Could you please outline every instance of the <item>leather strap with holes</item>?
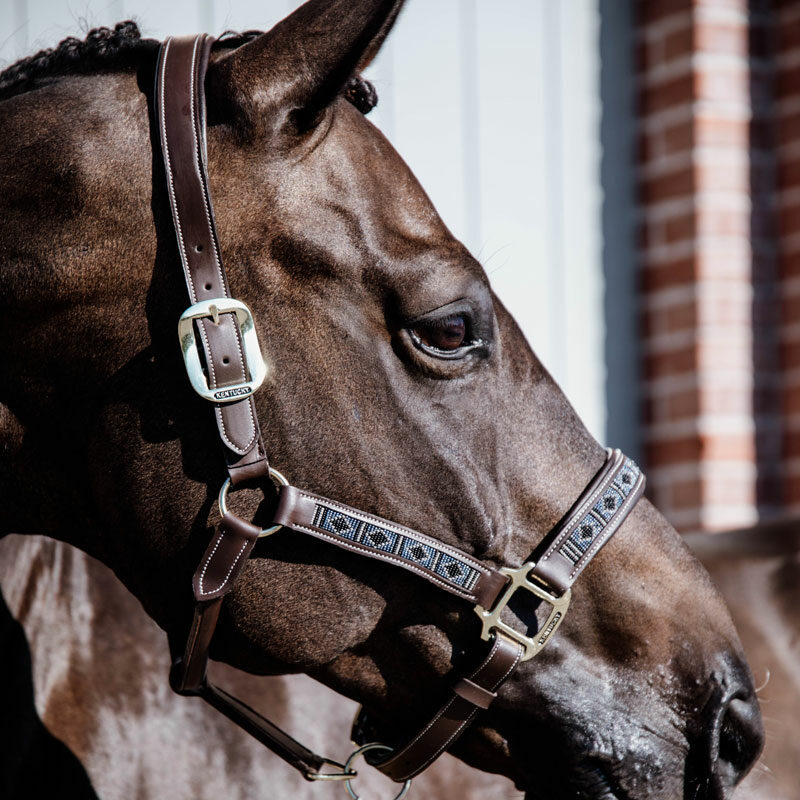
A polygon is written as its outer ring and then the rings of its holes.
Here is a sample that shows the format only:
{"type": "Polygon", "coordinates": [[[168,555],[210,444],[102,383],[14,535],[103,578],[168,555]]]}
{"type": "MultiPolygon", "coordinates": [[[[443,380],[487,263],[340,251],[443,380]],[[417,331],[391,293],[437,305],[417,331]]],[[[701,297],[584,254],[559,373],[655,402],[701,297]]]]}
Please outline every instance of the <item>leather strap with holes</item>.
{"type": "MultiPolygon", "coordinates": [[[[198,36],[170,38],[161,46],[156,85],[156,111],[168,190],[179,251],[191,303],[214,299],[231,297],[218,243],[206,169],[205,103],[203,85],[213,39],[206,34],[198,36]]],[[[268,477],[268,463],[259,427],[253,397],[249,396],[236,402],[213,405],[227,468],[233,484],[268,477]]],[[[233,313],[222,313],[217,323],[210,318],[195,321],[205,360],[209,385],[212,389],[238,383],[248,379],[239,326],[233,313]]]]}

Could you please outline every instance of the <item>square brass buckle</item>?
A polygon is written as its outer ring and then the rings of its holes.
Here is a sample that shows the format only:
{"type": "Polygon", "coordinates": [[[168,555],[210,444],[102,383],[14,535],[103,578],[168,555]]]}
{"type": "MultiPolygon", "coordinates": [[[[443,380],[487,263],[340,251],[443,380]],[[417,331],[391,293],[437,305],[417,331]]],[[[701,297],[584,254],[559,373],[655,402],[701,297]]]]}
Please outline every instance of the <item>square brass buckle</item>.
{"type": "Polygon", "coordinates": [[[212,402],[219,403],[235,402],[252,394],[262,383],[266,375],[266,367],[260,349],[252,315],[248,307],[242,302],[228,298],[213,298],[193,304],[181,315],[178,325],[179,340],[187,372],[191,385],[200,396],[212,402]],[[219,314],[234,313],[240,328],[244,363],[249,380],[214,388],[209,387],[207,378],[202,367],[193,324],[196,319],[212,318],[217,325],[219,321],[219,314]]]}
{"type": "Polygon", "coordinates": [[[535,566],[534,562],[527,562],[517,569],[505,567],[499,570],[511,579],[505,590],[491,610],[487,610],[480,605],[476,605],[475,610],[482,622],[481,638],[488,641],[493,630],[498,630],[521,645],[524,649],[521,661],[530,660],[546,645],[565,617],[571,597],[571,590],[567,590],[563,595],[557,596],[548,591],[540,584],[528,579],[528,575],[535,566]],[[500,616],[513,595],[520,587],[525,589],[552,606],[552,610],[545,624],[533,638],[525,636],[501,620],[500,616]]]}

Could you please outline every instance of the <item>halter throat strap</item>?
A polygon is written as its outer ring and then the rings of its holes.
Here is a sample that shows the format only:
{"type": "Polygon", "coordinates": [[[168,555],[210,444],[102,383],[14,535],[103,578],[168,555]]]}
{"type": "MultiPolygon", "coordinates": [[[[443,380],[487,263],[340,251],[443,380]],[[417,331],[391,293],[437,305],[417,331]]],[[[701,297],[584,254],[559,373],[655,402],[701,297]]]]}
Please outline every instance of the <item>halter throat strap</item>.
{"type": "Polygon", "coordinates": [[[531,658],[547,643],[563,620],[573,582],[618,529],[642,494],[645,479],[634,463],[617,451],[608,451],[606,462],[561,522],[546,537],[531,560],[517,567],[496,568],[431,536],[289,485],[268,464],[252,396],[265,372],[252,317],[248,307],[231,297],[218,241],[206,170],[204,81],[213,39],[205,35],[166,39],[160,50],[156,81],[156,116],[177,243],[191,304],[179,321],[179,339],[193,388],[212,403],[229,478],[220,495],[222,519],[194,575],[195,614],[182,654],[174,661],[169,683],[177,693],[200,696],[311,780],[351,778],[354,774],[341,764],[311,751],[251,708],[207,680],[208,653],[224,597],[234,585],[258,538],[284,528],[322,539],[348,551],[402,568],[473,605],[482,623],[481,637],[488,643],[476,669],[455,681],[444,705],[415,737],[374,766],[395,780],[404,782],[423,770],[455,741],[481,709],[488,708],[502,685],[522,661],[531,658]],[[279,477],[282,485],[273,525],[265,531],[225,511],[226,487],[268,477],[279,477]],[[541,631],[529,638],[500,617],[517,590],[526,590],[553,608],[541,631]],[[325,772],[326,764],[340,771],[325,772]]]}

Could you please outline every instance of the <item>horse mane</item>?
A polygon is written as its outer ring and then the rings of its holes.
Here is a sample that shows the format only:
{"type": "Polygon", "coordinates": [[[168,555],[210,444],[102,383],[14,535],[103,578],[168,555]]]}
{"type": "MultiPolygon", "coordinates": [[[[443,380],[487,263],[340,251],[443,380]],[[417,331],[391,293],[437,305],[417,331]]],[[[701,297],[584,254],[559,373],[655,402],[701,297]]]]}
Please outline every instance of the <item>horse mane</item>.
{"type": "MultiPolygon", "coordinates": [[[[147,57],[155,53],[160,44],[159,40],[142,38],[138,25],[132,19],[117,23],[113,28],[98,27],[89,31],[83,40],[71,36],[64,39],[55,47],[44,49],[20,60],[0,72],[0,101],[31,90],[39,81],[68,75],[92,73],[136,67],[147,57]]],[[[353,76],[344,88],[343,96],[365,115],[377,104],[377,94],[372,84],[359,76],[353,76]]],[[[228,31],[222,34],[214,44],[215,49],[238,47],[261,35],[261,31],[252,30],[239,33],[228,31]]]]}

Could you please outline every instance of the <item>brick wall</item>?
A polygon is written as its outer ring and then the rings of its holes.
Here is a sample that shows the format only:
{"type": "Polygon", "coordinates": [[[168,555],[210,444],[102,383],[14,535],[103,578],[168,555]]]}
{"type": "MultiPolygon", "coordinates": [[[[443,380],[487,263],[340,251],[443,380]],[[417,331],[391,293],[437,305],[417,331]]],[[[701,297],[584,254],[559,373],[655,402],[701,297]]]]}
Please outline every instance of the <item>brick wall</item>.
{"type": "MultiPolygon", "coordinates": [[[[776,411],[779,401],[775,254],[771,234],[774,163],[771,135],[771,14],[746,0],[641,0],[637,4],[637,68],[638,74],[640,255],[645,459],[651,496],[679,530],[713,530],[749,524],[777,507],[775,472],[781,443],[776,411]]],[[[797,405],[800,435],[800,384],[798,380],[797,405]]],[[[800,368],[800,326],[797,335],[797,355],[800,368]]],[[[800,187],[800,150],[796,170],[800,187]]],[[[800,308],[800,268],[797,301],[800,308]]]]}
{"type": "Polygon", "coordinates": [[[781,331],[783,438],[784,499],[788,511],[800,511],[800,2],[778,2],[775,11],[775,114],[777,122],[778,196],[778,237],[781,303],[781,331]]]}

